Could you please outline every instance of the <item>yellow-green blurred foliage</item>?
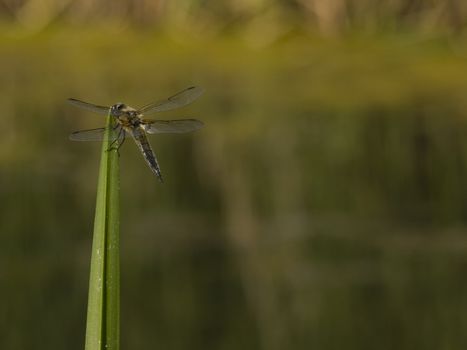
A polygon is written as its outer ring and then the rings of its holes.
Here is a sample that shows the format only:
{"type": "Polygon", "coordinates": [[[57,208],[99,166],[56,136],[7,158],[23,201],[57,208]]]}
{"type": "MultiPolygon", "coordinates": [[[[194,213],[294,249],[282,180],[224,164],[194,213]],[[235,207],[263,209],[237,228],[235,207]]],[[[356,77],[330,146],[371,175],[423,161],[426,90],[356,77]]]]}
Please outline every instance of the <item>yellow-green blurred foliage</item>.
{"type": "Polygon", "coordinates": [[[161,119],[193,117],[203,120],[206,128],[189,135],[157,135],[151,138],[167,183],[159,184],[129,139],[121,150],[122,240],[122,349],[464,349],[467,345],[467,230],[467,48],[464,35],[467,7],[462,1],[342,0],[252,1],[27,1],[1,0],[0,5],[0,128],[0,349],[83,349],[92,224],[100,146],[96,143],[71,143],[67,138],[70,131],[102,126],[103,118],[66,104],[68,96],[107,105],[121,101],[135,107],[166,97],[193,84],[206,88],[206,94],[188,108],[157,115],[161,119]]]}

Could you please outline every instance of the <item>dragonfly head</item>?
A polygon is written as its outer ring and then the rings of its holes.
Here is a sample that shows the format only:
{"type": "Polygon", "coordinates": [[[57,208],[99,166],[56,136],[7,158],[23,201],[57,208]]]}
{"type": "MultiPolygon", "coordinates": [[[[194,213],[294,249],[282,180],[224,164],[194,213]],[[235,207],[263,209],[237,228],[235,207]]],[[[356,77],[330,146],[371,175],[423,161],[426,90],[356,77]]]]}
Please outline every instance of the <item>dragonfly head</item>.
{"type": "Polygon", "coordinates": [[[111,106],[111,115],[115,117],[117,117],[124,113],[125,111],[127,106],[125,104],[121,103],[114,104],[116,105],[111,106]]]}

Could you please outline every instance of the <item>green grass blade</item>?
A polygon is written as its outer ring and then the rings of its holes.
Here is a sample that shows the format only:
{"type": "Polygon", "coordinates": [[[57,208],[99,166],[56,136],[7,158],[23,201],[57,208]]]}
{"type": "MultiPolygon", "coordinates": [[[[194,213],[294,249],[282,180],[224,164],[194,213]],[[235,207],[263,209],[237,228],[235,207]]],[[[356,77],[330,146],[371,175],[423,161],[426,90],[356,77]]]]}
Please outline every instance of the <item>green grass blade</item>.
{"type": "Polygon", "coordinates": [[[111,145],[110,137],[113,132],[112,125],[112,119],[110,114],[107,118],[107,125],[106,136],[103,142],[97,192],[91,263],[87,317],[85,350],[101,350],[106,349],[119,350],[119,320],[120,316],[119,293],[120,280],[119,275],[119,172],[118,153],[116,149],[109,150],[111,145]]]}

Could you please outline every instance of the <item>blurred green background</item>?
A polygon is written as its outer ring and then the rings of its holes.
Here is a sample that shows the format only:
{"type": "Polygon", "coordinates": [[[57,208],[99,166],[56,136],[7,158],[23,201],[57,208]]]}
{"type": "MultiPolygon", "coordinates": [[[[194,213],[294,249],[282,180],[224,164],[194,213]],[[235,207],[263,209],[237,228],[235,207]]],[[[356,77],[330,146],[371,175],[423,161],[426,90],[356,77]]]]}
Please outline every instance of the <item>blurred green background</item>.
{"type": "Polygon", "coordinates": [[[66,98],[72,97],[107,105],[122,101],[136,107],[166,97],[193,84],[206,88],[206,94],[190,107],[158,115],[161,119],[195,117],[207,124],[201,131],[187,135],[155,135],[152,139],[166,182],[161,186],[129,139],[121,150],[122,349],[463,349],[467,347],[467,4],[459,0],[332,0],[128,1],[0,0],[0,326],[0,349],[83,349],[91,240],[100,144],[69,142],[70,131],[102,126],[103,118],[67,105],[66,98]]]}

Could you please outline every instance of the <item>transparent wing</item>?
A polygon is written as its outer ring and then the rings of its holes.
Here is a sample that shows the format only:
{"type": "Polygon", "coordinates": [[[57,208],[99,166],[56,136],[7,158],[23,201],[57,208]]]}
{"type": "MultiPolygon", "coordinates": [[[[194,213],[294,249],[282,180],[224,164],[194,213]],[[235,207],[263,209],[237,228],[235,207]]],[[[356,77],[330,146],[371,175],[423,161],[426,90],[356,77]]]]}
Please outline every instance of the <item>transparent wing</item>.
{"type": "MultiPolygon", "coordinates": [[[[76,131],[72,133],[69,135],[69,139],[73,141],[100,141],[104,140],[105,132],[106,128],[98,128],[96,129],[92,129],[76,131]]],[[[115,131],[111,137],[111,141],[113,141],[117,136],[115,131]]]]}
{"type": "Polygon", "coordinates": [[[194,119],[182,119],[180,120],[144,120],[143,123],[145,131],[150,134],[163,133],[185,133],[194,131],[199,129],[204,126],[204,123],[198,120],[194,119]]]}
{"type": "Polygon", "coordinates": [[[144,106],[138,111],[143,114],[172,110],[173,109],[179,108],[189,104],[199,97],[205,90],[200,87],[192,86],[170,97],[166,100],[153,103],[144,106]]]}
{"type": "Polygon", "coordinates": [[[70,98],[69,97],[68,102],[80,108],[81,108],[100,114],[107,115],[109,112],[109,107],[102,106],[96,105],[82,101],[76,99],[70,98]]]}

